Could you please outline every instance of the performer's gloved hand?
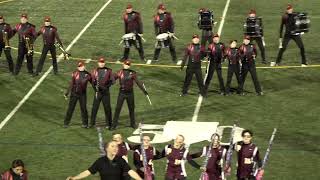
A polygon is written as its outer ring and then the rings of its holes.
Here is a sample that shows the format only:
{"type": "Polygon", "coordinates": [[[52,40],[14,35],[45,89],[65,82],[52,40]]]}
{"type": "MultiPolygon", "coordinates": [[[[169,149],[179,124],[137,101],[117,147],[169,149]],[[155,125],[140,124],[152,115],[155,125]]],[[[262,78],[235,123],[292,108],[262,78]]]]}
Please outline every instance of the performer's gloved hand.
{"type": "Polygon", "coordinates": [[[181,160],[175,159],[174,165],[175,164],[176,165],[180,165],[181,164],[181,160]]]}
{"type": "Polygon", "coordinates": [[[168,148],[166,154],[169,155],[172,151],[172,149],[170,148],[168,148]]]}
{"type": "Polygon", "coordinates": [[[68,97],[68,93],[65,93],[64,96],[64,97],[67,101],[68,97]]]}
{"type": "Polygon", "coordinates": [[[144,35],[139,33],[137,34],[141,37],[144,35]]]}
{"type": "Polygon", "coordinates": [[[206,172],[207,169],[204,167],[200,167],[200,169],[202,172],[206,172]]]}

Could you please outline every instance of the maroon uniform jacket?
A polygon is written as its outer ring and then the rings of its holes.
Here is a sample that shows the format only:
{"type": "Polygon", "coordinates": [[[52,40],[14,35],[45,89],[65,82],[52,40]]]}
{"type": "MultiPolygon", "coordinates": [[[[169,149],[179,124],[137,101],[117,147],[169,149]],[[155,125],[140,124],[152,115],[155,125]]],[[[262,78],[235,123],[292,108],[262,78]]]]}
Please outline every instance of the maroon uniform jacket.
{"type": "Polygon", "coordinates": [[[120,91],[129,92],[133,92],[133,89],[134,81],[138,86],[145,94],[147,93],[144,88],[142,84],[138,79],[137,77],[137,73],[135,71],[128,69],[120,69],[114,76],[115,80],[119,79],[120,85],[120,91]]]}
{"type": "Polygon", "coordinates": [[[255,45],[254,45],[250,43],[248,45],[242,44],[239,48],[239,52],[241,57],[242,63],[248,63],[246,62],[250,63],[254,62],[254,60],[257,55],[257,51],[255,45]]]}
{"type": "Polygon", "coordinates": [[[107,90],[114,82],[114,78],[112,73],[112,69],[105,67],[101,68],[97,68],[92,71],[91,76],[92,80],[92,84],[94,87],[95,91],[97,91],[101,92],[107,90]]]}
{"type": "Polygon", "coordinates": [[[13,32],[11,27],[10,24],[5,23],[1,23],[0,26],[0,44],[4,43],[3,40],[4,42],[3,37],[3,33],[6,32],[9,40],[13,35],[13,32]]]}
{"type": "Polygon", "coordinates": [[[182,69],[184,67],[186,62],[188,61],[188,66],[189,68],[196,67],[201,67],[201,60],[203,57],[205,49],[199,44],[189,44],[185,51],[185,53],[181,66],[182,69]]]}
{"type": "Polygon", "coordinates": [[[40,30],[37,34],[37,36],[43,35],[43,41],[44,45],[54,45],[56,39],[58,43],[62,45],[62,43],[60,39],[58,34],[57,29],[56,27],[49,25],[51,26],[42,26],[40,30]]]}
{"type": "MultiPolygon", "coordinates": [[[[13,171],[11,169],[5,172],[1,175],[1,180],[14,180],[14,176],[18,176],[19,175],[15,175],[13,171]]],[[[22,180],[28,180],[28,173],[25,171],[24,170],[22,176],[18,177],[22,180]]]]}
{"type": "MultiPolygon", "coordinates": [[[[221,174],[222,170],[221,165],[225,159],[226,149],[223,147],[221,146],[217,148],[212,148],[210,154],[209,152],[209,157],[208,162],[206,167],[206,171],[209,177],[209,180],[220,180],[221,178],[221,174]]],[[[193,157],[191,158],[205,157],[207,156],[209,148],[209,146],[205,146],[202,151],[191,155],[193,157]]]]}
{"type": "Polygon", "coordinates": [[[216,63],[221,63],[221,61],[224,57],[225,47],[223,43],[219,42],[220,43],[211,43],[208,47],[208,55],[211,62],[211,60],[216,63]]]}
{"type": "Polygon", "coordinates": [[[258,147],[252,143],[248,144],[244,144],[243,142],[239,142],[236,146],[240,145],[241,147],[239,151],[238,152],[238,162],[237,177],[242,178],[247,178],[253,174],[254,170],[254,165],[256,162],[257,167],[261,167],[261,159],[260,159],[258,147]],[[249,159],[252,163],[248,163],[249,159]]]}
{"type": "Polygon", "coordinates": [[[33,41],[34,41],[37,35],[35,28],[35,25],[32,24],[28,22],[24,24],[21,23],[17,24],[13,30],[13,34],[14,36],[17,32],[19,36],[19,43],[23,43],[25,42],[24,38],[27,37],[28,37],[33,41]]]}
{"type": "Polygon", "coordinates": [[[137,33],[142,34],[143,32],[143,28],[140,13],[135,11],[130,12],[132,13],[124,13],[123,17],[125,28],[125,33],[137,33]]]}
{"type": "Polygon", "coordinates": [[[179,165],[175,165],[175,160],[182,160],[190,162],[192,159],[191,155],[189,153],[188,149],[184,148],[184,147],[180,149],[176,149],[172,146],[174,145],[166,145],[164,151],[163,149],[162,155],[165,155],[167,158],[167,165],[166,176],[171,178],[172,179],[180,179],[187,176],[185,166],[185,162],[181,162],[181,164],[179,165]],[[169,155],[167,152],[168,148],[172,148],[172,151],[169,155]]]}
{"type": "Polygon", "coordinates": [[[117,156],[123,157],[121,156],[126,156],[128,155],[128,151],[130,150],[134,150],[135,148],[135,146],[131,145],[126,142],[122,142],[124,143],[118,144],[118,151],[117,156]]]}
{"type": "Polygon", "coordinates": [[[71,94],[76,95],[74,94],[81,95],[79,94],[84,94],[86,93],[87,85],[88,82],[92,82],[91,76],[89,72],[85,71],[79,71],[77,70],[72,73],[72,79],[70,83],[70,85],[68,89],[66,94],[70,94],[69,93],[71,90],[71,94]]]}
{"type": "Polygon", "coordinates": [[[162,14],[158,14],[154,16],[154,20],[155,34],[157,35],[162,33],[166,33],[169,32],[174,33],[174,22],[170,12],[166,12],[162,14]]]}
{"type": "MultiPolygon", "coordinates": [[[[137,169],[137,172],[143,177],[144,172],[143,174],[142,168],[144,167],[143,165],[143,161],[141,161],[140,156],[142,155],[141,152],[141,145],[137,146],[135,151],[134,152],[134,164],[137,169]]],[[[147,160],[148,163],[150,160],[154,160],[162,158],[161,153],[154,148],[154,147],[151,146],[150,145],[148,149],[145,149],[147,160]]],[[[148,165],[152,173],[153,174],[154,174],[153,169],[154,168],[150,165],[148,165]]]]}
{"type": "Polygon", "coordinates": [[[238,48],[229,48],[231,47],[227,48],[225,52],[225,56],[228,60],[228,64],[231,65],[239,64],[240,60],[240,53],[238,48]]]}

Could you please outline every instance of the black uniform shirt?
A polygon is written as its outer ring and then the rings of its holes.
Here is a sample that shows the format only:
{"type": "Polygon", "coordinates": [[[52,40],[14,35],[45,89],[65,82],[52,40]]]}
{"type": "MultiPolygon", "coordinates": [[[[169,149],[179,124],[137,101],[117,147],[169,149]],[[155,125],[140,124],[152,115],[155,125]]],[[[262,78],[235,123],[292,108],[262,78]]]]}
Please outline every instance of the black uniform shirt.
{"type": "Polygon", "coordinates": [[[91,174],[96,174],[94,173],[99,172],[101,179],[102,180],[123,180],[124,178],[124,174],[127,174],[131,169],[127,162],[122,158],[118,156],[117,156],[112,160],[108,159],[107,156],[103,156],[95,161],[93,165],[87,170],[89,170],[91,174]]]}

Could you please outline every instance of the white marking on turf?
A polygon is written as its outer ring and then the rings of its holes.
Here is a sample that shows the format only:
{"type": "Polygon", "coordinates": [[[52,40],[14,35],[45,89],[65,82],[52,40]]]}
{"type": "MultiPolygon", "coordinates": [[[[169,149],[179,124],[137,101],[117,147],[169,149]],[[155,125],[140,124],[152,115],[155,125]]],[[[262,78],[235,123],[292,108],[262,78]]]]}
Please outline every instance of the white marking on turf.
{"type": "MultiPolygon", "coordinates": [[[[35,84],[23,98],[15,107],[6,117],[0,124],[0,130],[5,126],[7,122],[11,119],[20,108],[29,98],[32,94],[39,86],[42,83],[52,70],[53,68],[51,65],[50,67],[43,75],[35,84]]],[[[72,47],[80,38],[84,33],[91,25],[95,20],[101,13],[112,1],[113,0],[110,0],[106,2],[100,9],[92,18],[87,24],[73,40],[68,46],[65,51],[69,51],[72,47]]],[[[60,62],[63,57],[63,54],[60,54],[58,58],[58,62],[60,62]]]]}
{"type": "MultiPolygon", "coordinates": [[[[222,31],[225,20],[226,15],[229,7],[230,3],[231,0],[227,0],[225,7],[223,12],[222,19],[220,22],[219,26],[218,31],[219,36],[221,36],[222,31]]],[[[192,122],[196,122],[198,118],[198,116],[201,106],[203,100],[203,96],[201,95],[199,95],[199,96],[194,113],[192,118],[192,122]]],[[[204,77],[207,77],[207,73],[206,76],[204,77]]],[[[209,70],[208,68],[207,71],[209,70]]]]}

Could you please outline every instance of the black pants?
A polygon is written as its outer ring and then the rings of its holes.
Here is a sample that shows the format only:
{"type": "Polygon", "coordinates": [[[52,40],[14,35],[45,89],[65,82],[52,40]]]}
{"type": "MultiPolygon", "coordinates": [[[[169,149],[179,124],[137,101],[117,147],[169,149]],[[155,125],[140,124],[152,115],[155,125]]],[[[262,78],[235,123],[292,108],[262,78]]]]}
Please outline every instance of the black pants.
{"type": "Polygon", "coordinates": [[[204,45],[205,47],[207,40],[210,45],[213,41],[212,36],[212,30],[202,30],[201,43],[201,44],[203,47],[204,45]]]}
{"type": "Polygon", "coordinates": [[[105,114],[105,120],[106,124],[110,127],[112,122],[112,116],[111,107],[110,98],[110,94],[109,89],[108,91],[95,93],[95,96],[93,102],[91,117],[91,120],[90,125],[92,125],[92,126],[96,124],[96,117],[99,107],[101,100],[103,105],[105,114]]]}
{"type": "Polygon", "coordinates": [[[27,65],[28,73],[33,74],[33,55],[30,55],[30,56],[27,54],[28,52],[26,47],[25,44],[20,42],[18,48],[18,54],[15,70],[15,74],[18,75],[20,71],[24,58],[25,56],[27,60],[27,65]]]}
{"type": "Polygon", "coordinates": [[[5,44],[4,43],[0,43],[0,56],[1,58],[2,50],[3,50],[7,60],[8,64],[9,71],[12,73],[14,72],[14,65],[13,60],[11,54],[11,48],[5,48],[5,44]]]}
{"type": "Polygon", "coordinates": [[[41,56],[36,70],[36,73],[40,73],[41,72],[43,68],[44,62],[46,58],[48,51],[50,51],[52,59],[52,63],[54,72],[56,74],[58,71],[58,69],[56,55],[56,47],[53,45],[44,45],[43,47],[41,56]]]}
{"type": "Polygon", "coordinates": [[[201,95],[203,95],[205,94],[204,90],[202,74],[201,67],[195,68],[189,68],[189,66],[186,70],[186,74],[184,83],[182,91],[182,94],[186,94],[188,92],[189,86],[193,77],[194,73],[195,74],[197,81],[199,90],[201,95]]]}
{"type": "Polygon", "coordinates": [[[239,92],[241,93],[243,92],[243,88],[246,78],[248,72],[250,72],[253,82],[255,87],[256,93],[260,93],[261,91],[260,83],[259,82],[257,76],[255,63],[253,62],[251,63],[243,63],[241,69],[240,83],[239,92]]]}
{"type": "Polygon", "coordinates": [[[222,94],[223,92],[224,94],[225,90],[222,74],[222,67],[221,63],[218,63],[210,61],[209,68],[206,75],[204,87],[206,92],[208,91],[208,88],[211,80],[213,76],[215,70],[217,73],[217,77],[218,75],[220,90],[222,94]]]}
{"type": "Polygon", "coordinates": [[[79,99],[81,114],[82,120],[82,124],[86,126],[88,125],[88,114],[86,105],[87,101],[86,93],[82,94],[71,94],[70,97],[68,108],[64,122],[65,125],[69,125],[70,122],[77,102],[79,99]]]}
{"type": "Polygon", "coordinates": [[[115,112],[113,120],[113,127],[116,127],[118,124],[119,116],[124,102],[126,99],[129,111],[130,120],[131,126],[134,126],[135,124],[135,110],[134,95],[133,91],[129,92],[125,92],[120,90],[117,101],[115,112]]]}
{"type": "Polygon", "coordinates": [[[229,64],[228,69],[227,78],[226,89],[226,93],[230,93],[230,87],[233,75],[234,74],[235,74],[238,84],[238,88],[240,85],[240,65],[238,64],[229,64]]]}
{"type": "MultiPolygon", "coordinates": [[[[136,40],[138,43],[139,44],[134,44],[135,48],[138,50],[139,54],[141,60],[144,60],[144,51],[142,43],[142,38],[138,35],[136,35],[136,40]]],[[[124,48],[124,52],[122,60],[125,60],[129,58],[130,48],[124,48]]]]}
{"type": "Polygon", "coordinates": [[[252,42],[253,40],[256,41],[257,44],[261,52],[261,54],[262,62],[266,62],[265,53],[265,46],[264,48],[262,37],[252,37],[251,40],[252,42]]]}
{"type": "MultiPolygon", "coordinates": [[[[170,53],[172,57],[172,61],[175,62],[176,62],[177,59],[176,54],[175,45],[174,47],[172,38],[169,38],[169,45],[168,43],[169,47],[170,53]]],[[[157,60],[158,60],[161,50],[161,47],[156,47],[154,53],[154,58],[152,59],[157,60]]]]}
{"type": "Polygon", "coordinates": [[[167,176],[166,175],[165,180],[188,180],[186,179],[188,178],[184,177],[178,179],[174,179],[167,176]]]}
{"type": "Polygon", "coordinates": [[[282,45],[283,47],[279,49],[279,52],[277,58],[276,63],[280,63],[282,59],[283,54],[287,47],[290,40],[293,39],[296,43],[297,45],[300,49],[301,58],[302,58],[301,62],[302,64],[306,64],[306,60],[305,53],[304,45],[303,43],[300,35],[287,35],[287,33],[284,37],[283,42],[282,40],[282,45]]]}

